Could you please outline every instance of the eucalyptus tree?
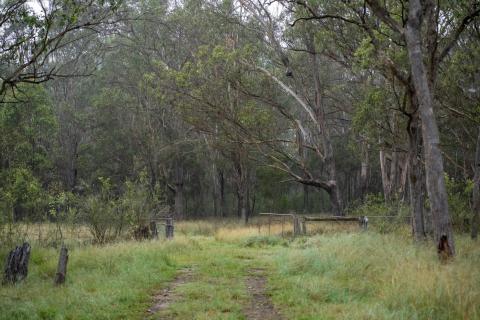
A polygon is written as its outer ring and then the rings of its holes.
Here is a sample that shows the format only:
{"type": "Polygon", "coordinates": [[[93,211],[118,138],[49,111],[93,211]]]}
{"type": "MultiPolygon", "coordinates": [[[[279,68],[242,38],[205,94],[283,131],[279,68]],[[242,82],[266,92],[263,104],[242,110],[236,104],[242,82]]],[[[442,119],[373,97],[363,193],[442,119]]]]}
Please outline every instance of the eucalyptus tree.
{"type": "Polygon", "coordinates": [[[278,158],[274,158],[279,169],[288,173],[296,182],[325,190],[329,194],[332,211],[337,215],[343,215],[343,206],[333,146],[332,135],[334,133],[332,115],[336,116],[338,111],[332,110],[331,106],[338,107],[338,103],[329,103],[326,94],[329,79],[322,75],[318,52],[316,47],[314,30],[308,25],[304,25],[301,32],[286,34],[284,22],[288,16],[284,11],[276,12],[269,2],[252,0],[238,1],[248,12],[253,20],[259,25],[257,35],[266,44],[267,56],[270,61],[267,65],[260,60],[248,62],[250,66],[268,78],[280,88],[294,102],[294,109],[277,100],[271,105],[275,108],[280,108],[286,117],[296,127],[298,148],[302,154],[309,149],[313,151],[322,169],[313,168],[301,157],[292,157],[286,162],[278,158]],[[292,54],[282,46],[282,42],[289,42],[293,44],[294,54],[292,54]],[[308,65],[299,61],[307,59],[308,65]],[[290,115],[284,113],[289,108],[290,115]],[[330,120],[326,115],[330,113],[330,120]]]}
{"type": "Polygon", "coordinates": [[[56,77],[63,77],[71,74],[59,72],[54,55],[55,52],[77,40],[90,36],[111,25],[118,20],[116,13],[121,1],[101,1],[90,0],[74,1],[40,0],[36,1],[18,0],[1,0],[0,5],[0,30],[2,30],[0,38],[0,96],[3,102],[7,90],[11,89],[14,94],[17,84],[24,82],[29,83],[41,83],[56,77]]]}
{"type": "MultiPolygon", "coordinates": [[[[445,252],[447,256],[454,254],[454,244],[445,186],[443,176],[444,172],[442,156],[439,146],[439,133],[434,111],[435,84],[439,66],[451,52],[465,28],[480,14],[479,3],[466,1],[459,4],[412,1],[406,2],[389,2],[381,3],[375,0],[366,1],[335,2],[331,5],[301,1],[287,1],[283,3],[293,3],[303,14],[296,19],[323,21],[327,19],[337,21],[341,24],[354,26],[365,35],[372,50],[376,54],[378,67],[387,71],[406,88],[412,109],[409,116],[413,119],[420,118],[425,161],[426,181],[433,219],[435,239],[438,243],[442,238],[448,241],[445,252]],[[392,51],[397,54],[392,56],[384,54],[392,51]],[[426,32],[421,33],[424,27],[426,32]]],[[[414,122],[410,122],[410,132],[418,132],[419,124],[412,126],[414,122]]],[[[411,142],[412,149],[420,144],[411,142]]],[[[419,154],[414,150],[410,150],[411,154],[419,154]]]]}

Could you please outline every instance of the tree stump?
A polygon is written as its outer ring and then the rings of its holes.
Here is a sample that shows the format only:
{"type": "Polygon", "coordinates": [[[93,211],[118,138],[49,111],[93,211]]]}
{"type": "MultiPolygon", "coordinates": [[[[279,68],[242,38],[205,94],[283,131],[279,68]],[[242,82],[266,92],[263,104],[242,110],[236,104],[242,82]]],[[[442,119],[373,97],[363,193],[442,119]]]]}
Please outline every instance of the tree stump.
{"type": "Polygon", "coordinates": [[[166,238],[168,239],[172,239],[174,236],[174,229],[173,218],[169,218],[167,219],[166,220],[166,225],[165,223],[166,230],[165,228],[166,234],[166,238]]]}
{"type": "Polygon", "coordinates": [[[446,262],[450,260],[449,259],[453,257],[453,253],[448,243],[448,239],[447,235],[443,234],[440,238],[437,248],[437,250],[439,257],[442,262],[446,262]]]}
{"type": "Polygon", "coordinates": [[[21,246],[17,246],[14,250],[10,251],[9,255],[7,256],[4,274],[3,284],[14,283],[23,279],[27,277],[29,260],[31,248],[29,244],[26,242],[21,246]]]}
{"type": "Polygon", "coordinates": [[[54,285],[60,285],[64,283],[66,279],[67,268],[68,258],[68,250],[63,244],[60,250],[60,251],[60,253],[58,263],[57,270],[54,283],[56,284],[54,285]]]}

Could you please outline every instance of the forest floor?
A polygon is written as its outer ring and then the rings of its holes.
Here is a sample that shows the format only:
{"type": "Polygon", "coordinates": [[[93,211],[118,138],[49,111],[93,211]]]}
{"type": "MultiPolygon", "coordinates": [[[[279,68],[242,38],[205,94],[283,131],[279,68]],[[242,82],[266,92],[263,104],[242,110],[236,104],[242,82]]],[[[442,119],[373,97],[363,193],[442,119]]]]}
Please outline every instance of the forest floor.
{"type": "MultiPolygon", "coordinates": [[[[464,236],[457,236],[457,256],[454,261],[444,265],[438,261],[434,248],[430,244],[414,245],[406,233],[381,234],[373,230],[366,232],[355,230],[322,230],[316,235],[294,239],[264,234],[255,228],[213,227],[206,222],[179,225],[173,241],[124,242],[102,246],[71,246],[66,285],[56,288],[53,283],[58,252],[54,249],[33,245],[29,275],[26,281],[14,286],[0,287],[0,319],[263,319],[480,319],[480,246],[464,236]]],[[[280,232],[280,228],[272,228],[272,234],[280,232]]],[[[0,257],[3,261],[5,251],[1,251],[0,257]]]]}

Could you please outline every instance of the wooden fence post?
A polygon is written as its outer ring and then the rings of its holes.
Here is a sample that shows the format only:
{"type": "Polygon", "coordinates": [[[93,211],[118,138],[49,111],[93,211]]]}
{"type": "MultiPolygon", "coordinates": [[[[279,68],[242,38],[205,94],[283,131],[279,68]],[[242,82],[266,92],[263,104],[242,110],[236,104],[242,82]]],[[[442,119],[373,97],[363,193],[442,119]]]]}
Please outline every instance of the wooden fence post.
{"type": "Polygon", "coordinates": [[[7,256],[4,274],[3,284],[14,283],[23,279],[27,277],[29,260],[31,248],[29,243],[25,242],[22,246],[18,246],[14,249],[10,251],[9,255],[7,256]]]}
{"type": "Polygon", "coordinates": [[[158,239],[158,234],[157,225],[156,221],[151,221],[150,223],[150,227],[151,237],[154,239],[158,239]]]}
{"type": "Polygon", "coordinates": [[[62,245],[60,252],[58,263],[57,270],[54,283],[56,284],[54,285],[60,285],[64,283],[66,279],[67,268],[68,258],[68,249],[64,246],[66,245],[62,245]]]}
{"type": "Polygon", "coordinates": [[[268,234],[270,237],[271,231],[271,216],[269,216],[268,219],[268,234]]]}
{"type": "Polygon", "coordinates": [[[293,215],[293,225],[294,237],[298,236],[302,234],[302,231],[300,223],[300,218],[295,215],[293,215]]]}
{"type": "Polygon", "coordinates": [[[304,218],[302,218],[302,234],[305,235],[307,234],[306,223],[306,219],[304,218]]]}
{"type": "Polygon", "coordinates": [[[361,226],[364,231],[367,230],[368,226],[368,218],[367,216],[363,216],[361,217],[360,217],[359,221],[361,226]]]}
{"type": "Polygon", "coordinates": [[[173,218],[167,218],[166,221],[166,238],[168,239],[172,239],[174,236],[174,227],[173,218]]]}

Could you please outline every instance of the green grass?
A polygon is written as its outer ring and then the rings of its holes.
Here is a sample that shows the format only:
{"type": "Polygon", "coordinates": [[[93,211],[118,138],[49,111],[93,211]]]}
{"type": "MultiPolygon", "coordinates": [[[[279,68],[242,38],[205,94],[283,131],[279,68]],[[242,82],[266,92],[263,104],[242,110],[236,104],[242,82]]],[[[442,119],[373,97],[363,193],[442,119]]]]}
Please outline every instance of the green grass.
{"type": "Polygon", "coordinates": [[[93,247],[71,250],[66,283],[63,287],[53,287],[53,280],[55,272],[57,256],[56,250],[33,247],[28,277],[25,281],[14,286],[7,286],[0,289],[0,319],[128,319],[137,316],[146,310],[148,301],[153,290],[174,277],[176,266],[171,257],[171,247],[155,243],[125,243],[102,247],[93,247]]]}
{"type": "Polygon", "coordinates": [[[446,265],[441,264],[436,257],[434,249],[428,246],[417,246],[410,244],[409,240],[393,235],[365,234],[343,234],[336,236],[319,236],[311,238],[304,242],[294,243],[291,248],[281,250],[274,259],[275,274],[270,280],[270,288],[273,293],[273,300],[289,319],[458,319],[480,319],[480,276],[479,272],[480,252],[478,245],[465,238],[459,238],[458,243],[459,251],[456,260],[446,265]]]}
{"type": "Polygon", "coordinates": [[[441,264],[435,254],[435,250],[427,244],[415,245],[403,234],[353,233],[342,232],[288,240],[273,236],[253,235],[255,228],[235,230],[233,226],[210,228],[203,224],[197,230],[191,222],[184,230],[192,230],[193,235],[186,231],[171,241],[126,242],[100,247],[92,246],[71,248],[67,282],[62,288],[52,286],[58,251],[33,246],[29,276],[27,280],[15,286],[0,287],[0,319],[143,319],[149,315],[145,311],[151,306],[153,294],[169,284],[181,268],[190,267],[194,271],[190,281],[176,289],[177,300],[166,309],[149,318],[198,319],[245,319],[242,311],[249,299],[245,284],[245,278],[250,268],[263,268],[268,278],[268,292],[276,308],[288,319],[480,319],[480,246],[465,237],[457,237],[457,257],[449,264],[441,264]]]}

